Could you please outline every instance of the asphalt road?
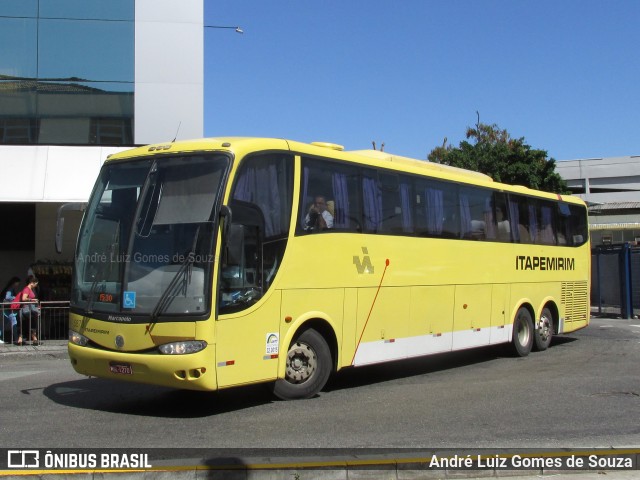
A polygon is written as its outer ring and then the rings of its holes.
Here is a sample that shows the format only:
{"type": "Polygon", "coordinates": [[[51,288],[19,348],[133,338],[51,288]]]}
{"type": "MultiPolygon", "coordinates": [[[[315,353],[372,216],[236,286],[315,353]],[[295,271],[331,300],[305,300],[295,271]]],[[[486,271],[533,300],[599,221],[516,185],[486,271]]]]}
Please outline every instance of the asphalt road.
{"type": "Polygon", "coordinates": [[[213,393],[188,392],[81,377],[73,371],[65,354],[37,356],[0,356],[0,446],[8,448],[107,447],[303,448],[382,447],[441,448],[533,448],[640,447],[640,320],[594,319],[588,328],[567,336],[557,337],[548,352],[533,353],[525,358],[510,358],[498,347],[349,370],[336,375],[320,395],[310,400],[287,402],[275,400],[264,386],[253,386],[213,393]]]}

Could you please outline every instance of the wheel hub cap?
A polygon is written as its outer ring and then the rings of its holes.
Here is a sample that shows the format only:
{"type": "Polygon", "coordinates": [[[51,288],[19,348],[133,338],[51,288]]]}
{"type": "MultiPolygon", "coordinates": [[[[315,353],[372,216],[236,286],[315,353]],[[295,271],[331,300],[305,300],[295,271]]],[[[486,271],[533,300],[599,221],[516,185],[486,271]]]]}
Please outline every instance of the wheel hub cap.
{"type": "Polygon", "coordinates": [[[544,341],[546,341],[550,334],[551,329],[550,328],[550,323],[549,319],[545,316],[542,316],[539,323],[539,334],[540,338],[544,341]]]}
{"type": "Polygon", "coordinates": [[[286,378],[292,383],[303,383],[311,377],[317,368],[317,361],[316,356],[312,349],[307,344],[296,343],[289,351],[287,355],[286,378]]]}

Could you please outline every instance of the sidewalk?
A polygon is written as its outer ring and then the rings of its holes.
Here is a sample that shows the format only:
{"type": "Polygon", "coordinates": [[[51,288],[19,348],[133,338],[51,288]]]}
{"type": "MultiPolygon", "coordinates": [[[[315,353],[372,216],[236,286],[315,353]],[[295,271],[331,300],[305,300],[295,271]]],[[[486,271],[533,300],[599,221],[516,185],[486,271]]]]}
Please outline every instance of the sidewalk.
{"type": "Polygon", "coordinates": [[[31,341],[21,346],[14,345],[10,343],[0,343],[0,356],[21,356],[44,355],[50,355],[54,354],[59,355],[66,355],[67,351],[67,340],[44,340],[41,345],[31,345],[31,341]]]}

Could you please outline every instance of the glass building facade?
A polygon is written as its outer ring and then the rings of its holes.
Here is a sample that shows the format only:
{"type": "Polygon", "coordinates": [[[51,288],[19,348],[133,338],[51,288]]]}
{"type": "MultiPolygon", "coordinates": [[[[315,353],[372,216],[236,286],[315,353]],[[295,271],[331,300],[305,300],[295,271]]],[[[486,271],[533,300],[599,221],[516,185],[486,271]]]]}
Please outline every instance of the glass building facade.
{"type": "Polygon", "coordinates": [[[134,0],[0,0],[0,44],[4,46],[0,51],[0,144],[29,145],[132,145],[134,140],[133,132],[134,96],[134,0]]]}

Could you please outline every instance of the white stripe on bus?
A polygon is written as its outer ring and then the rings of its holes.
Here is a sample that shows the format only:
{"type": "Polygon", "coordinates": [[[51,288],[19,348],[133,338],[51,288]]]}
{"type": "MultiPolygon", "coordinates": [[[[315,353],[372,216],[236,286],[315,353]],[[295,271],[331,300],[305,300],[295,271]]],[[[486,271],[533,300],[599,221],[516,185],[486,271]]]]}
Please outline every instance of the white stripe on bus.
{"type": "Polygon", "coordinates": [[[352,364],[356,366],[427,355],[502,343],[508,343],[511,339],[511,330],[511,325],[507,325],[451,332],[432,334],[403,338],[395,338],[393,342],[382,340],[370,342],[362,342],[352,364]]]}

